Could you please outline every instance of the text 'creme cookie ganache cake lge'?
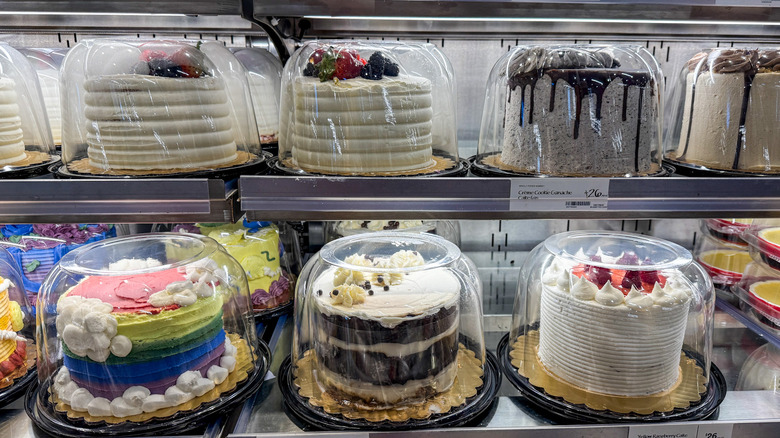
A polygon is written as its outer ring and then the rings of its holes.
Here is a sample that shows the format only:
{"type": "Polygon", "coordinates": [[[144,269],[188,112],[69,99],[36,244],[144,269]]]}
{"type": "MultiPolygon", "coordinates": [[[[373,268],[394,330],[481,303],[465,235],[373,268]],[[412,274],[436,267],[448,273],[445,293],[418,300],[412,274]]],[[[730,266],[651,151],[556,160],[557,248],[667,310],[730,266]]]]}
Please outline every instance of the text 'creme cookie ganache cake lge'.
{"type": "Polygon", "coordinates": [[[49,162],[54,151],[54,147],[37,75],[26,57],[6,43],[0,43],[0,173],[49,162]]]}
{"type": "MultiPolygon", "coordinates": [[[[244,130],[237,119],[233,95],[242,97],[246,94],[228,90],[227,79],[198,44],[157,41],[141,43],[105,40],[89,40],[79,44],[69,51],[62,68],[63,104],[63,156],[69,170],[82,173],[135,175],[177,173],[221,169],[245,163],[252,158],[248,146],[253,144],[243,137],[244,130]]],[[[246,88],[243,76],[237,84],[246,88]]],[[[248,105],[248,100],[241,99],[241,104],[248,105]]]]}
{"type": "Polygon", "coordinates": [[[176,234],[153,234],[141,237],[109,239],[79,248],[67,254],[50,274],[39,299],[41,317],[54,316],[41,330],[50,351],[61,353],[61,360],[54,355],[40,379],[45,384],[39,396],[51,410],[47,415],[62,411],[71,419],[112,424],[127,422],[137,423],[187,412],[216,403],[243,383],[254,370],[254,339],[247,325],[251,310],[244,277],[238,264],[213,240],[200,236],[176,234]]]}
{"type": "Polygon", "coordinates": [[[494,67],[489,79],[479,149],[478,165],[515,173],[569,176],[627,176],[652,175],[661,171],[660,108],[662,89],[658,64],[643,47],[580,45],[576,46],[551,46],[517,47],[502,57],[494,67]]]}
{"type": "Polygon", "coordinates": [[[483,379],[481,323],[473,319],[480,313],[479,292],[473,264],[462,256],[453,244],[436,235],[381,232],[346,237],[329,243],[307,265],[301,274],[296,305],[297,330],[293,358],[296,390],[314,406],[323,406],[326,412],[373,421],[405,421],[411,418],[424,419],[460,406],[477,393],[483,379]]]}
{"type": "Polygon", "coordinates": [[[698,53],[687,62],[680,77],[679,86],[675,95],[677,111],[674,116],[671,143],[667,158],[683,165],[730,171],[766,173],[777,173],[780,168],[780,115],[777,111],[780,98],[780,51],[776,49],[714,49],[698,53]]]}
{"type": "Polygon", "coordinates": [[[430,45],[407,45],[400,43],[336,42],[331,43],[309,42],[295,53],[283,71],[280,129],[280,160],[283,165],[309,172],[330,174],[403,175],[430,174],[451,168],[456,165],[457,149],[454,127],[454,107],[452,74],[443,55],[430,45]]]}
{"type": "Polygon", "coordinates": [[[550,237],[532,252],[523,267],[513,319],[513,326],[509,339],[512,374],[520,374],[529,383],[517,383],[521,389],[562,398],[557,403],[586,406],[575,410],[600,418],[610,417],[605,412],[638,415],[652,415],[691,407],[704,401],[710,372],[712,314],[714,303],[712,284],[704,270],[692,260],[690,252],[673,243],[650,237],[625,233],[588,232],[565,232],[550,237]]]}

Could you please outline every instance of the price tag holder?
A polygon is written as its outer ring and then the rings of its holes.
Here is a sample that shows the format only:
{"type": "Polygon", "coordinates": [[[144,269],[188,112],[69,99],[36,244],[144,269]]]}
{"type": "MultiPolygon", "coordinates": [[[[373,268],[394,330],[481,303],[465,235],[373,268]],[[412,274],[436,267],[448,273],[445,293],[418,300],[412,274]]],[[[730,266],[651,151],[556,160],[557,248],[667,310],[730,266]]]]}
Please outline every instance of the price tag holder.
{"type": "Polygon", "coordinates": [[[707,424],[699,424],[697,438],[731,438],[733,430],[733,423],[711,423],[707,424]]]}
{"type": "Polygon", "coordinates": [[[636,425],[629,426],[629,431],[628,438],[697,438],[698,425],[694,424],[677,423],[675,424],[670,424],[636,425]]]}
{"type": "Polygon", "coordinates": [[[609,195],[610,178],[512,178],[510,188],[510,211],[517,211],[533,210],[538,211],[603,210],[607,210],[609,195]]]}

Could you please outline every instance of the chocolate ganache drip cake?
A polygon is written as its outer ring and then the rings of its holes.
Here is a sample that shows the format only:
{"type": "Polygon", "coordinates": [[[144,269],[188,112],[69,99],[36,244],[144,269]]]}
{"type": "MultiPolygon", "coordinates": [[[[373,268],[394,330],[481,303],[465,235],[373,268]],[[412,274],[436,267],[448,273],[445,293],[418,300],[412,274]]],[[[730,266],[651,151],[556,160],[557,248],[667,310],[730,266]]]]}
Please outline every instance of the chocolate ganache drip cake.
{"type": "Polygon", "coordinates": [[[720,49],[698,53],[688,61],[685,71],[685,97],[683,105],[679,146],[669,155],[672,160],[723,170],[734,170],[754,172],[777,172],[780,168],[780,115],[777,109],[780,102],[780,50],[769,50],[720,49]]]}
{"type": "Polygon", "coordinates": [[[659,99],[656,92],[654,73],[648,68],[621,68],[621,63],[609,48],[592,50],[567,48],[548,49],[539,47],[525,51],[510,63],[507,76],[508,95],[503,125],[504,131],[501,162],[521,172],[560,175],[608,176],[650,174],[659,170],[652,155],[658,144],[659,99]]]}
{"type": "Polygon", "coordinates": [[[313,289],[316,309],[313,321],[317,330],[315,347],[318,380],[331,391],[377,408],[418,403],[451,387],[456,376],[459,327],[459,299],[461,287],[458,279],[445,268],[415,271],[404,268],[424,265],[425,261],[418,252],[402,250],[386,258],[371,258],[357,253],[344,261],[351,267],[331,267],[315,280],[313,289]]]}

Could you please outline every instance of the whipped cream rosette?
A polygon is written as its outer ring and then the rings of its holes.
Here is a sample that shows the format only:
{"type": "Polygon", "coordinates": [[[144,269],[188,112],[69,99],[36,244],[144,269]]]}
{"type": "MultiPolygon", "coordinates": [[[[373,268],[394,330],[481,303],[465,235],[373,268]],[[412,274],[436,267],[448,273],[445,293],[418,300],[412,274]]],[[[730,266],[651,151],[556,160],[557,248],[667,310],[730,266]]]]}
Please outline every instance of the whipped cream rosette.
{"type": "Polygon", "coordinates": [[[675,244],[647,236],[619,233],[577,231],[554,235],[534,249],[522,268],[511,332],[498,346],[505,371],[516,386],[536,404],[567,408],[566,419],[586,422],[659,420],[670,418],[703,418],[715,409],[725,393],[722,376],[711,362],[712,315],[715,296],[710,278],[685,249],[675,244]]]}
{"type": "Polygon", "coordinates": [[[263,371],[265,358],[260,357],[251,320],[251,305],[243,269],[215,241],[201,236],[171,233],[109,239],[83,246],[67,253],[49,275],[39,297],[41,321],[46,321],[37,333],[47,352],[39,379],[36,418],[44,429],[60,429],[68,433],[86,423],[93,427],[96,434],[137,432],[139,427],[150,432],[183,427],[171,420],[192,421],[187,427],[193,427],[210,415],[221,405],[232,404],[246,396],[263,371]]]}

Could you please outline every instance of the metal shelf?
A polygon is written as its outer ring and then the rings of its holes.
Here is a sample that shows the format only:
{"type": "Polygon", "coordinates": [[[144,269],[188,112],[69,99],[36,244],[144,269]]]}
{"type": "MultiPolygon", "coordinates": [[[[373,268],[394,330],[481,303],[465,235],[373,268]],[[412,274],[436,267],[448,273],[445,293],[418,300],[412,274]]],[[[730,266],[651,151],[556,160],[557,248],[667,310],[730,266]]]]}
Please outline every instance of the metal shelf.
{"type": "Polygon", "coordinates": [[[1,0],[0,5],[0,10],[11,12],[37,12],[77,14],[82,13],[119,13],[123,14],[136,13],[173,14],[240,15],[241,0],[203,0],[169,1],[152,2],[143,0],[89,0],[69,1],[35,0],[1,0]]]}
{"type": "Polygon", "coordinates": [[[236,190],[226,186],[225,181],[212,179],[117,179],[95,180],[64,180],[41,179],[37,180],[0,180],[0,222],[9,223],[83,223],[106,222],[111,223],[199,222],[227,222],[235,219],[237,210],[236,190]]]}
{"type": "Polygon", "coordinates": [[[247,211],[250,219],[281,220],[408,219],[544,219],[695,218],[718,217],[767,217],[780,215],[780,178],[536,178],[373,178],[241,176],[239,184],[242,211],[247,211]],[[541,199],[519,200],[512,197],[513,187],[530,182],[571,188],[572,196],[559,198],[554,203],[541,199]],[[608,187],[608,201],[603,209],[583,209],[567,207],[566,201],[578,202],[583,200],[580,190],[586,186],[608,187]]]}

